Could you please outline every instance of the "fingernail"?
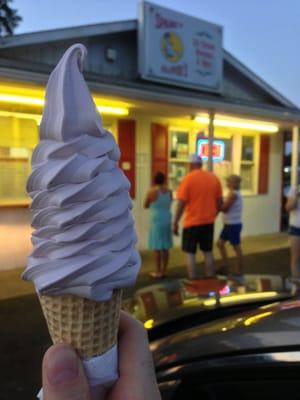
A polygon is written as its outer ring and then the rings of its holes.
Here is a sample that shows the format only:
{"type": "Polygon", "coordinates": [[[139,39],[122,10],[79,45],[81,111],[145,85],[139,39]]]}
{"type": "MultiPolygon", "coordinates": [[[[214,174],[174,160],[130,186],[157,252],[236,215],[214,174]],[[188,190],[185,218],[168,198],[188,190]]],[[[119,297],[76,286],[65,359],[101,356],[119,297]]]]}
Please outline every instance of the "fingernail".
{"type": "Polygon", "coordinates": [[[78,375],[78,359],[75,352],[70,348],[66,346],[59,346],[54,349],[48,356],[47,361],[47,367],[46,371],[48,380],[50,384],[55,385],[59,385],[63,383],[67,383],[75,379],[78,375]]]}

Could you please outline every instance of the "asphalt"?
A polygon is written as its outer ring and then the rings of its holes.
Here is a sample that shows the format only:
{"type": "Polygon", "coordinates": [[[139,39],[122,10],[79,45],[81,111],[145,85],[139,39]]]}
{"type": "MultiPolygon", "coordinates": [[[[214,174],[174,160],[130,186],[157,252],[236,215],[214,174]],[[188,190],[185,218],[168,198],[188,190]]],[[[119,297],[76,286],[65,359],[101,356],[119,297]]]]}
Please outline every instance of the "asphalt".
{"type": "MultiPolygon", "coordinates": [[[[19,278],[20,270],[0,272],[1,297],[0,308],[1,327],[0,332],[0,400],[19,400],[34,399],[41,384],[40,369],[43,354],[51,343],[38,301],[30,284],[22,282],[19,278]]],[[[244,261],[246,274],[271,274],[289,276],[289,255],[286,237],[282,235],[265,237],[263,243],[262,238],[250,239],[244,244],[245,256],[244,261]]],[[[169,270],[169,278],[181,278],[186,276],[184,265],[184,258],[179,250],[174,250],[169,270]]],[[[143,253],[143,266],[137,282],[137,288],[153,283],[154,279],[149,276],[149,272],[153,269],[152,255],[148,253],[143,253]]],[[[132,296],[132,289],[125,291],[125,297],[132,296]]],[[[199,271],[204,270],[199,257],[199,271]]],[[[217,260],[217,265],[220,265],[220,260],[217,260]]],[[[230,262],[234,264],[233,257],[230,262]]]]}
{"type": "MultiPolygon", "coordinates": [[[[284,233],[277,233],[275,234],[263,235],[244,238],[242,244],[243,250],[245,257],[245,271],[248,273],[269,273],[289,275],[288,260],[288,236],[284,233]],[[278,250],[285,250],[286,255],[284,259],[279,259],[267,257],[263,255],[278,250]]],[[[0,301],[6,299],[32,294],[34,293],[34,288],[32,284],[21,280],[20,277],[24,267],[12,270],[4,270],[5,266],[0,265],[0,301]]],[[[186,272],[184,267],[185,263],[185,254],[178,248],[173,248],[170,253],[170,263],[168,273],[170,277],[185,277],[186,272]]],[[[141,251],[142,261],[142,267],[139,276],[138,285],[150,282],[149,273],[154,270],[153,259],[153,254],[149,251],[141,251]]],[[[196,255],[199,266],[199,274],[203,273],[203,262],[200,252],[196,255]]],[[[214,254],[218,265],[220,265],[219,254],[215,247],[214,254]]],[[[229,256],[233,257],[233,252],[229,247],[229,256]]],[[[231,263],[234,272],[234,258],[232,258],[231,263]]]]}

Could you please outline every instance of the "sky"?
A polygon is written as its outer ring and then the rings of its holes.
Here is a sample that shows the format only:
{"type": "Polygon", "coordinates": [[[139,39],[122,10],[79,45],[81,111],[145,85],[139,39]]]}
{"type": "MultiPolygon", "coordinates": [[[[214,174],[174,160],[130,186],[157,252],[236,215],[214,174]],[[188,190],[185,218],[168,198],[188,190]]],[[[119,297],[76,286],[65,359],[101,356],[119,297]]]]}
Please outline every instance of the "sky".
{"type": "MultiPolygon", "coordinates": [[[[291,101],[300,107],[300,0],[167,0],[156,0],[154,3],[222,25],[224,29],[224,47],[244,64],[291,101]]],[[[13,0],[12,5],[24,19],[14,33],[23,33],[56,28],[138,18],[138,0],[13,0]]]]}

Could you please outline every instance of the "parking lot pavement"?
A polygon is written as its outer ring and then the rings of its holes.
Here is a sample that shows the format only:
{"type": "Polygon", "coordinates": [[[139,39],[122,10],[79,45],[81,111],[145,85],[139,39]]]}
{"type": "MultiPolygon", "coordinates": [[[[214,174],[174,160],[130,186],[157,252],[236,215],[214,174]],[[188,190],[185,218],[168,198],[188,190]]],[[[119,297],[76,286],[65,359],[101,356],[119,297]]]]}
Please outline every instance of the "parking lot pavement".
{"type": "Polygon", "coordinates": [[[34,399],[41,384],[40,373],[40,368],[42,357],[45,351],[50,345],[50,340],[44,319],[43,319],[38,300],[34,294],[0,301],[0,316],[1,320],[0,341],[0,379],[1,385],[0,396],[0,400],[9,400],[34,399]]]}
{"type": "MultiPolygon", "coordinates": [[[[248,254],[244,256],[244,265],[245,273],[256,275],[256,274],[279,275],[285,277],[289,276],[289,249],[285,247],[274,250],[264,252],[248,254]]],[[[151,258],[150,258],[147,264],[143,267],[138,279],[138,281],[135,289],[152,283],[156,281],[156,279],[151,277],[149,273],[153,268],[153,263],[150,262],[151,258]]],[[[186,278],[186,270],[184,264],[184,258],[179,266],[171,265],[168,272],[168,278],[186,278]]],[[[198,265],[200,274],[204,274],[203,262],[199,262],[198,265]]],[[[229,258],[230,263],[233,267],[233,272],[235,265],[235,258],[229,258]]],[[[129,296],[134,291],[130,289],[124,292],[129,296]]],[[[216,262],[216,267],[221,266],[221,261],[217,259],[216,262]]]]}
{"type": "MultiPolygon", "coordinates": [[[[245,257],[245,273],[261,273],[280,274],[287,276],[289,273],[288,236],[284,233],[277,233],[275,234],[263,235],[245,238],[242,244],[245,257]]],[[[20,276],[24,268],[14,270],[0,271],[0,300],[22,296],[34,293],[34,288],[32,284],[21,280],[20,276]]],[[[168,273],[170,277],[185,277],[185,256],[180,248],[173,248],[170,253],[170,264],[168,273]]],[[[149,251],[142,251],[142,267],[139,276],[138,285],[142,285],[154,279],[148,276],[153,269],[153,254],[149,251]]],[[[213,249],[217,266],[220,265],[219,255],[217,249],[213,249]]],[[[198,271],[201,273],[202,256],[199,251],[197,255],[197,260],[200,266],[198,271]]],[[[229,256],[233,256],[232,251],[229,246],[229,256]]],[[[231,263],[234,269],[234,259],[231,259],[231,263]]]]}

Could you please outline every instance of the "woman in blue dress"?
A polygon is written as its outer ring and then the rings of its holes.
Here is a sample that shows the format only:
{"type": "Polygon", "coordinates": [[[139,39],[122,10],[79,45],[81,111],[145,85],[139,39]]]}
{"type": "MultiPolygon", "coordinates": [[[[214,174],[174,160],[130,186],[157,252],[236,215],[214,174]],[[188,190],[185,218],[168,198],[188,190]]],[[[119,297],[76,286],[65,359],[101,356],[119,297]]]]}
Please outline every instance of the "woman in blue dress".
{"type": "Polygon", "coordinates": [[[169,260],[169,250],[172,246],[172,236],[171,223],[172,217],[171,212],[172,192],[165,184],[165,175],[159,171],[155,176],[154,181],[154,185],[148,192],[145,201],[145,208],[150,208],[150,221],[149,244],[149,248],[153,250],[154,252],[156,264],[156,272],[151,273],[151,276],[157,278],[161,278],[165,277],[169,260]]]}

